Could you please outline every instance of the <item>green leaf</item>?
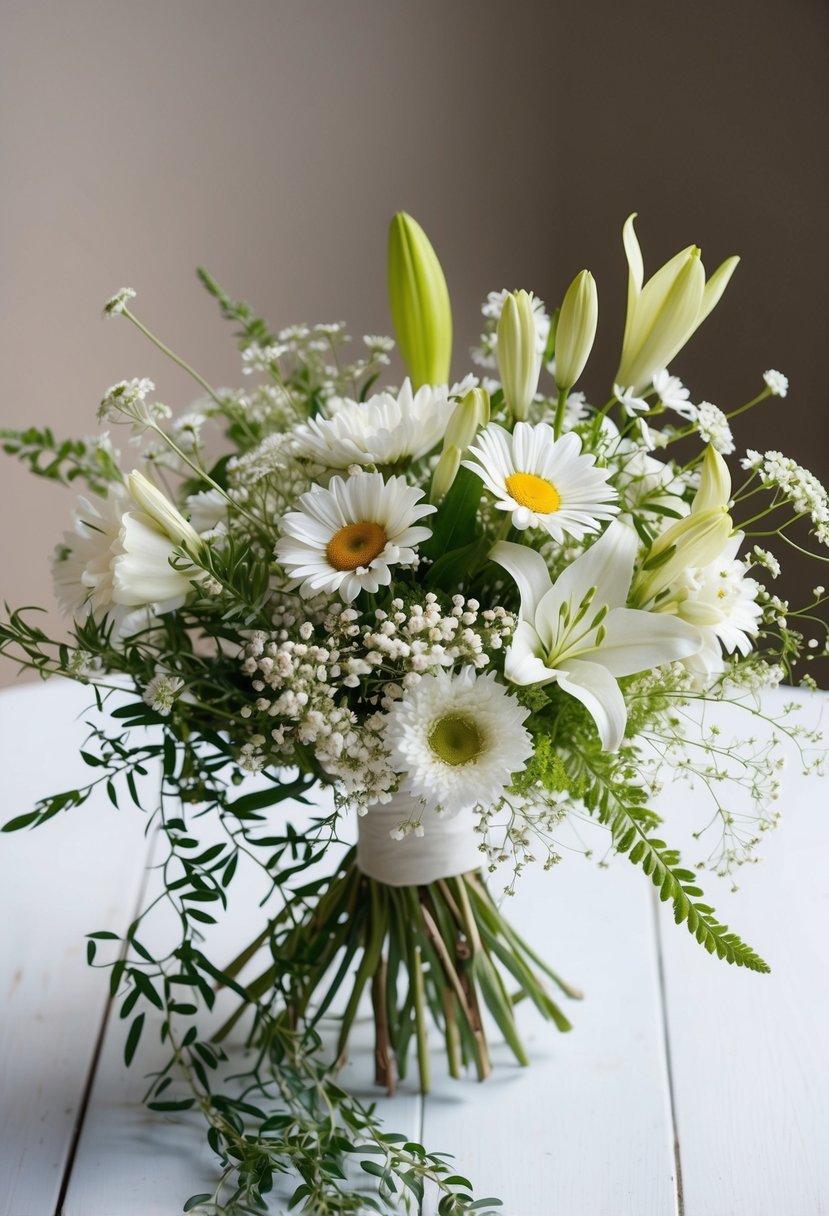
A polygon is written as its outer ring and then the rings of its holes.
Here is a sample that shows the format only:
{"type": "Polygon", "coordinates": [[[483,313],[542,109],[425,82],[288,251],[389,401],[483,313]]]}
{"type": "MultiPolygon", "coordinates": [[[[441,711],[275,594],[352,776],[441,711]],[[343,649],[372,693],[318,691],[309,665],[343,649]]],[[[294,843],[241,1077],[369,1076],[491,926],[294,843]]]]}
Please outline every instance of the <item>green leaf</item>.
{"type": "Polygon", "coordinates": [[[39,811],[35,810],[16,817],[6,822],[2,828],[2,832],[8,833],[23,829],[34,823],[39,818],[39,811]]]}
{"type": "Polygon", "coordinates": [[[482,497],[482,484],[480,479],[468,469],[461,467],[451,488],[440,505],[436,514],[430,520],[433,536],[420,547],[422,556],[434,560],[450,551],[468,545],[475,539],[478,507],[482,497]]]}
{"type": "Polygon", "coordinates": [[[185,1213],[189,1212],[200,1205],[211,1200],[213,1196],[209,1193],[200,1193],[192,1196],[186,1200],[183,1206],[183,1210],[185,1213]]]}
{"type": "Polygon", "coordinates": [[[145,1015],[141,1012],[134,1020],[130,1028],[127,1038],[124,1051],[124,1059],[127,1066],[131,1064],[134,1055],[140,1038],[144,1022],[145,1015]]]}
{"type": "Polygon", "coordinates": [[[442,554],[428,570],[423,585],[429,588],[437,587],[446,590],[452,590],[474,575],[479,567],[485,560],[491,543],[487,537],[478,537],[470,543],[442,554]]]}
{"type": "Polygon", "coordinates": [[[387,1172],[386,1168],[376,1163],[368,1160],[361,1160],[360,1165],[364,1172],[382,1179],[386,1177],[387,1172]]]}

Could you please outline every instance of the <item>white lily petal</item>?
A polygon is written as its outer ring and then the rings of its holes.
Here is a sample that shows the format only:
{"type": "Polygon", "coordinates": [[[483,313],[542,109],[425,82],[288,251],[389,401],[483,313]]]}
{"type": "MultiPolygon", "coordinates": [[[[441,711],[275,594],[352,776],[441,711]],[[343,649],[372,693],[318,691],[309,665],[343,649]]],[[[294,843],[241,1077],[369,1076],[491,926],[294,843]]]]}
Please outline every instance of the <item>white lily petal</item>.
{"type": "Polygon", "coordinates": [[[655,371],[669,365],[694,330],[702,301],[705,283],[704,269],[698,254],[690,247],[660,270],[646,285],[638,302],[636,324],[631,344],[630,361],[623,363],[617,374],[619,379],[632,384],[635,390],[641,389],[650,382],[655,371]],[[685,260],[679,267],[666,293],[663,273],[683,256],[685,260]]]}
{"type": "Polygon", "coordinates": [[[589,662],[577,659],[567,660],[559,671],[558,682],[563,691],[573,696],[583,704],[595,721],[604,751],[617,751],[622,741],[627,720],[627,711],[623,695],[613,675],[597,662],[589,662]]]}
{"type": "Polygon", "coordinates": [[[190,578],[169,564],[174,552],[174,544],[160,529],[152,518],[141,512],[128,512],[123,517],[120,537],[122,550],[113,560],[111,568],[112,580],[112,599],[115,604],[132,607],[153,603],[166,605],[165,610],[180,605],[191,589],[190,578]]]}
{"type": "Polygon", "coordinates": [[[525,620],[533,621],[539,601],[551,588],[551,578],[545,561],[537,551],[526,546],[499,540],[490,551],[490,558],[505,569],[517,584],[521,602],[521,617],[525,620]]]}
{"type": "Polygon", "coordinates": [[[697,513],[716,507],[726,509],[730,503],[732,484],[730,472],[721,454],[709,443],[704,455],[699,487],[692,503],[692,512],[697,513]]]}
{"type": "Polygon", "coordinates": [[[625,605],[630,586],[638,543],[637,537],[633,529],[618,521],[612,521],[604,533],[587,551],[568,566],[555,583],[555,589],[558,594],[556,604],[545,598],[545,610],[556,611],[559,603],[567,599],[577,608],[591,588],[597,588],[596,607],[604,605],[614,608],[625,605]]]}
{"type": "Polygon", "coordinates": [[[628,289],[628,319],[632,321],[636,301],[641,291],[644,278],[644,265],[640,245],[634,227],[634,222],[637,217],[637,213],[632,213],[627,219],[623,228],[623,245],[629,268],[628,289]]]}
{"type": "Polygon", "coordinates": [[[530,624],[525,621],[519,621],[513,634],[511,642],[505,658],[505,677],[513,683],[523,686],[550,684],[556,680],[558,673],[547,667],[539,655],[542,648],[539,638],[530,624]]]}
{"type": "Polygon", "coordinates": [[[600,664],[615,676],[630,675],[689,657],[699,651],[703,640],[698,630],[692,625],[670,614],[654,613],[618,607],[609,613],[603,624],[606,631],[604,639],[597,649],[579,657],[600,664]]]}
{"type": "Polygon", "coordinates": [[[705,285],[701,307],[695,328],[697,328],[716,306],[723,294],[740,260],[739,256],[731,256],[724,261],[715,271],[705,285]]]}

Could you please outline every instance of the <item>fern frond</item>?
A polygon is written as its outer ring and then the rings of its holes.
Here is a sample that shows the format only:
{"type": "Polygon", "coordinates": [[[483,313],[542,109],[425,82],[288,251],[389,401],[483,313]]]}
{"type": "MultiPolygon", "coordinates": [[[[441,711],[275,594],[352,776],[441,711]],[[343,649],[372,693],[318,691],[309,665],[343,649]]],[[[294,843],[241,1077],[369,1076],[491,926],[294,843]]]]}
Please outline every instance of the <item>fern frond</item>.
{"type": "Polygon", "coordinates": [[[703,893],[697,883],[698,877],[694,872],[682,867],[680,855],[652,833],[658,820],[653,811],[630,798],[625,800],[599,778],[590,783],[584,794],[584,803],[598,820],[610,828],[617,853],[625,854],[633,864],[640,865],[659,892],[661,901],[672,901],[676,924],[685,923],[698,942],[709,952],[731,964],[767,974],[771,968],[757,953],[726,925],[719,923],[713,908],[702,901],[703,893]]]}

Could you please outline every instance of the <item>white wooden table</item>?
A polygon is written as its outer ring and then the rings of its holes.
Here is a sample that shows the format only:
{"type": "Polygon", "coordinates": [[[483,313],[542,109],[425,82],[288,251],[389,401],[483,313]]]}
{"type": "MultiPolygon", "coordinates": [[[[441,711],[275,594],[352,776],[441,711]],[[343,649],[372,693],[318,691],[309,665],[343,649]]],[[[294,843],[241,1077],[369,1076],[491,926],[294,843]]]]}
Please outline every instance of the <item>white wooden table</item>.
{"type": "MultiPolygon", "coordinates": [[[[533,1067],[519,1070],[496,1044],[496,1073],[485,1083],[445,1080],[436,1055],[434,1091],[423,1101],[411,1089],[379,1104],[389,1125],[436,1149],[451,1151],[480,1194],[501,1196],[506,1216],[812,1216],[829,1212],[829,802],[826,781],[804,780],[794,762],[787,770],[783,825],[767,840],[763,865],[745,868],[738,897],[709,878],[707,891],[723,917],[770,961],[772,976],[747,974],[708,956],[656,901],[642,873],[620,858],[606,870],[575,855],[551,873],[527,874],[509,908],[515,923],[588,998],[567,1007],[576,1029],[562,1037],[521,1009],[533,1067]]],[[[198,1129],[142,1109],[143,1073],[152,1067],[152,1042],[129,1071],[122,1062],[124,1023],[108,1014],[106,974],[85,968],[85,932],[124,928],[138,907],[149,849],[140,813],[114,810],[104,796],[35,830],[0,838],[0,1216],[173,1216],[190,1193],[211,1189],[215,1167],[198,1129]]],[[[89,775],[78,755],[89,692],[58,682],[0,693],[2,820],[29,809],[35,798],[89,775]]],[[[665,795],[668,840],[686,841],[694,797],[679,785],[665,795]]],[[[364,1025],[345,1082],[372,1098],[368,1025],[364,1025]]],[[[807,695],[803,715],[814,722],[827,702],[807,695]]],[[[773,716],[792,693],[769,695],[764,708],[773,716]]]]}

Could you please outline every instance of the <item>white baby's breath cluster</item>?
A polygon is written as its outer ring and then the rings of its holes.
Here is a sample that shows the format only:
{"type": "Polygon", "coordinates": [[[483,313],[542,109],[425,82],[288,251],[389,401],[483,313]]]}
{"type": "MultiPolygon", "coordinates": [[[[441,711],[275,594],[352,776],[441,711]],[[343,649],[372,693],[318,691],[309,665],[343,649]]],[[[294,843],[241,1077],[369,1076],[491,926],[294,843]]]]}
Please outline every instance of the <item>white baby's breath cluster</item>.
{"type": "Polygon", "coordinates": [[[749,448],[741,462],[743,468],[755,474],[763,486],[779,492],[779,496],[791,504],[799,516],[808,516],[814,528],[815,534],[823,544],[829,545],[829,493],[816,476],[780,451],[772,450],[764,453],[749,448]]]}

